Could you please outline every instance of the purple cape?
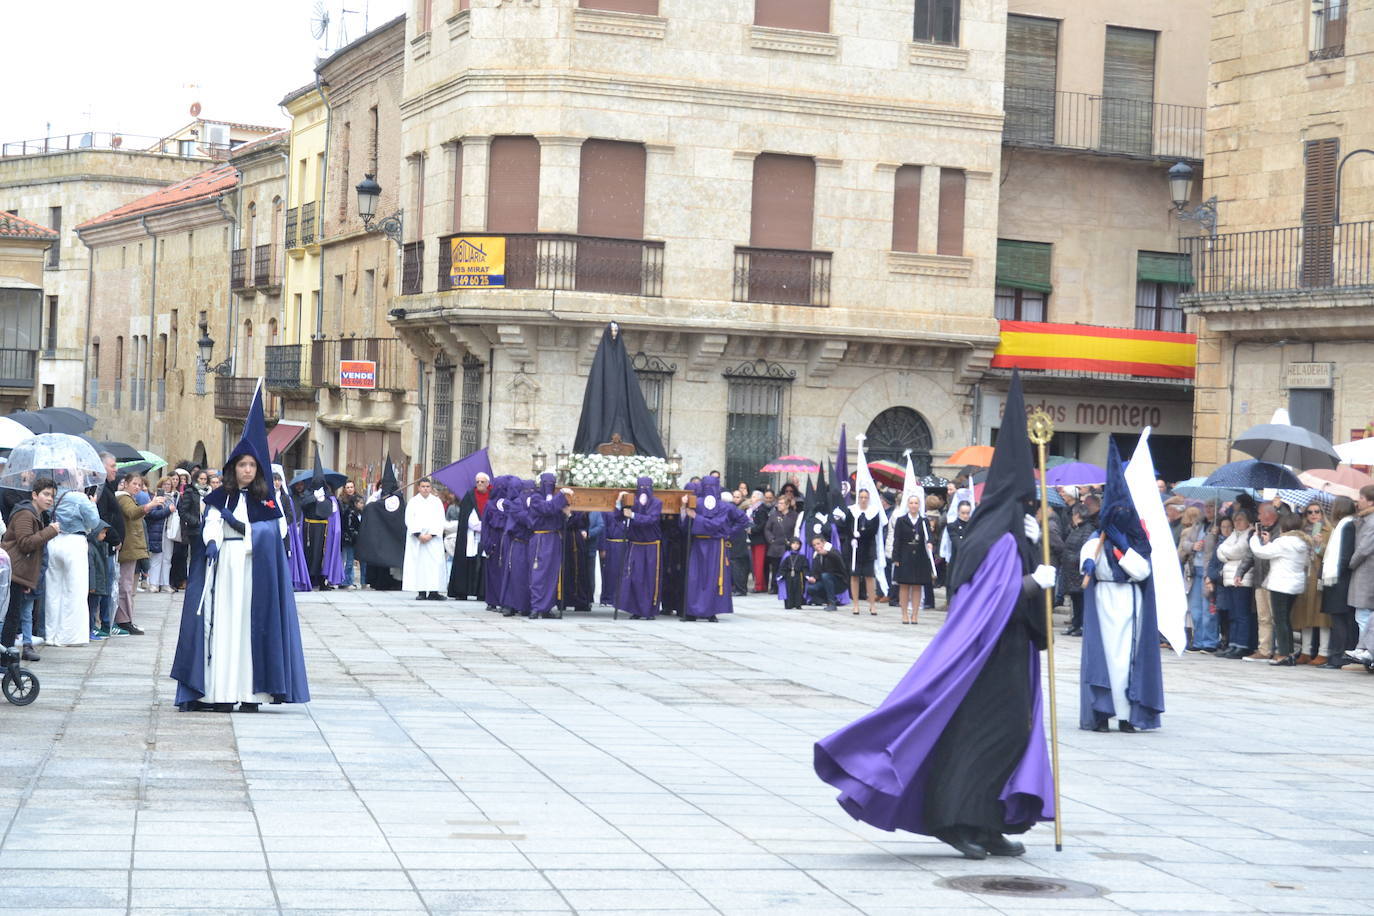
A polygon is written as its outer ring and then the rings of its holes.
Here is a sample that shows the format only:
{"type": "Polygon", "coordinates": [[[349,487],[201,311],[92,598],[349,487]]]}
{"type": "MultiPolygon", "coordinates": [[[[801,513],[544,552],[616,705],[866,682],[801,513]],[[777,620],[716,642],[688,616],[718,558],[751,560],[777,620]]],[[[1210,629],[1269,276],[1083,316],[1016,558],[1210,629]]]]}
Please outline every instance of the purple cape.
{"type": "Polygon", "coordinates": [[[304,548],[298,511],[291,496],[286,492],[282,492],[286,504],[282,509],[287,522],[289,550],[288,566],[294,591],[301,592],[312,591],[309,568],[309,562],[304,548]]]}
{"type": "Polygon", "coordinates": [[[732,580],[726,539],[738,533],[748,522],[742,511],[732,505],[721,505],[715,514],[700,513],[690,523],[690,546],[688,573],[686,584],[686,614],[701,618],[732,613],[732,580]]]}
{"type": "Polygon", "coordinates": [[[336,497],[330,496],[332,510],[328,523],[323,555],[322,574],[327,582],[334,585],[341,585],[346,581],[341,550],[341,521],[338,503],[336,497]]]}
{"type": "MultiPolygon", "coordinates": [[[[839,789],[838,802],[852,817],[884,830],[900,829],[925,835],[923,795],[930,776],[928,764],[941,735],[992,653],[1018,602],[1022,583],[1021,564],[1013,535],[1003,535],[989,551],[977,574],[954,594],[945,624],[894,690],[877,709],[815,744],[814,767],[818,777],[839,789]]],[[[1028,823],[1054,819],[1052,773],[1043,729],[1038,650],[1031,644],[1028,688],[1033,697],[1030,739],[1000,795],[1007,823],[1028,823]]]]}
{"type": "Polygon", "coordinates": [[[547,613],[552,609],[558,596],[563,556],[563,533],[565,518],[562,511],[568,501],[560,491],[546,497],[537,493],[530,498],[526,512],[532,532],[528,547],[530,611],[535,614],[547,613]]]}

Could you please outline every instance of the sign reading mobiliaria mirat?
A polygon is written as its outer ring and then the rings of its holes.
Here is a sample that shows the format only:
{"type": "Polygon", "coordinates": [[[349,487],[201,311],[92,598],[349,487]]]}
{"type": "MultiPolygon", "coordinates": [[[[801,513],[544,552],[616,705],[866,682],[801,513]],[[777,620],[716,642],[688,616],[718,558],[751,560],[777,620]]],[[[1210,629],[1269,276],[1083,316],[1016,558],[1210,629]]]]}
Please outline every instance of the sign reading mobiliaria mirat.
{"type": "Polygon", "coordinates": [[[451,266],[450,275],[452,288],[499,288],[505,286],[505,270],[506,238],[493,236],[454,237],[450,241],[451,266]]]}

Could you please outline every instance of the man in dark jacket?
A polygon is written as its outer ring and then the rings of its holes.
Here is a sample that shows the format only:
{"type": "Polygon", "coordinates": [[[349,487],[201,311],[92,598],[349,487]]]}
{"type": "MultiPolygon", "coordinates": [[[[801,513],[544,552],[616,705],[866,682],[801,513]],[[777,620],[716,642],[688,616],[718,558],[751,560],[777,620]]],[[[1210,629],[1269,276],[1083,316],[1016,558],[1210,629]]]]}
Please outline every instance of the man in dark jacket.
{"type": "Polygon", "coordinates": [[[56,497],[56,484],[51,478],[36,478],[31,488],[30,499],[11,508],[9,525],[2,542],[10,557],[11,567],[10,598],[0,635],[0,645],[7,651],[12,647],[22,627],[24,640],[21,657],[26,661],[39,661],[32,647],[31,616],[35,595],[43,569],[46,544],[61,532],[56,521],[48,522],[48,514],[56,497]]]}
{"type": "Polygon", "coordinates": [[[770,489],[763,492],[761,501],[756,501],[748,511],[750,515],[750,526],[748,534],[752,565],[755,592],[768,592],[769,581],[765,571],[768,544],[765,529],[768,517],[772,510],[775,499],[774,492],[770,489]]]}
{"type": "MultiPolygon", "coordinates": [[[[118,581],[119,575],[117,555],[125,537],[125,518],[117,499],[116,480],[117,476],[116,459],[110,452],[101,452],[100,456],[106,470],[106,481],[99,489],[96,506],[100,519],[109,525],[103,547],[110,553],[107,561],[111,581],[118,581]]],[[[111,627],[114,621],[116,596],[112,594],[101,597],[100,615],[102,623],[107,627],[111,627]]]]}
{"type": "Polygon", "coordinates": [[[813,556],[811,563],[811,573],[806,577],[808,582],[818,586],[826,601],[825,611],[836,611],[836,596],[845,589],[845,563],[833,549],[829,541],[818,536],[812,539],[813,556]]]}

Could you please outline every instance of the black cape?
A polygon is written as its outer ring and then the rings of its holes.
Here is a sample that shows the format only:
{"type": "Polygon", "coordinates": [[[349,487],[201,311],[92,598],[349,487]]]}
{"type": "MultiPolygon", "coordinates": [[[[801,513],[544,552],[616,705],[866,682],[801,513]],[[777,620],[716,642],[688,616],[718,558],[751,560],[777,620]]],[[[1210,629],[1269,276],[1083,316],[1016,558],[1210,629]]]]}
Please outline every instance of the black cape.
{"type": "Polygon", "coordinates": [[[400,569],[404,564],[406,530],[405,515],[405,500],[398,491],[394,471],[388,457],[380,487],[382,495],[363,509],[361,526],[355,545],[355,557],[367,566],[367,583],[375,590],[399,590],[400,584],[390,569],[400,569]],[[387,508],[388,499],[393,495],[398,503],[394,511],[387,508]]]}
{"type": "Polygon", "coordinates": [[[468,533],[468,520],[476,508],[476,493],[470,489],[460,501],[458,509],[458,524],[447,592],[448,597],[463,600],[469,599],[485,600],[486,584],[485,561],[480,549],[475,557],[466,556],[468,533]]]}
{"type": "Polygon", "coordinates": [[[597,446],[610,441],[613,434],[619,434],[624,442],[634,444],[638,454],[664,458],[666,454],[654,419],[648,409],[623,341],[623,334],[612,334],[612,326],[608,325],[596,352],[585,389],[580,420],[574,444],[574,452],[584,454],[594,453],[597,446]]]}

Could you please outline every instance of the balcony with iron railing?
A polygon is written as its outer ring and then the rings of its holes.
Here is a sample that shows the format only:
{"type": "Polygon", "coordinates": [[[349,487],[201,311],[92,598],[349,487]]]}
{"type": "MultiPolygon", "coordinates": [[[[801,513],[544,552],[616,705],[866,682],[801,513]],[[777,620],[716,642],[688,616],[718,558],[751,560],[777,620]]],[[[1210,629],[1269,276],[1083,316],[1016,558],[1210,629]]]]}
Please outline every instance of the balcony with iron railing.
{"type": "Polygon", "coordinates": [[[298,208],[291,208],[285,211],[284,232],[284,248],[288,251],[298,247],[298,230],[299,212],[298,208]]]}
{"type": "Polygon", "coordinates": [[[394,338],[338,338],[314,340],[311,347],[310,382],[313,387],[337,389],[347,387],[341,384],[341,361],[369,361],[375,364],[375,390],[394,392],[410,390],[415,384],[414,359],[402,341],[394,338]]]}
{"type": "Polygon", "coordinates": [[[309,345],[292,344],[290,345],[270,345],[265,348],[265,385],[269,391],[288,397],[311,393],[315,390],[310,374],[310,367],[307,358],[311,350],[309,345]]]}
{"type": "Polygon", "coordinates": [[[247,416],[256,391],[257,378],[249,378],[221,376],[215,375],[214,380],[214,414],[217,419],[227,421],[244,420],[247,416]]]}
{"type": "Polygon", "coordinates": [[[401,295],[415,295],[422,292],[423,278],[424,241],[414,241],[402,245],[402,270],[401,295]]]}
{"type": "MultiPolygon", "coordinates": [[[[505,288],[517,289],[565,290],[652,297],[662,297],[664,242],[656,241],[548,233],[506,235],[505,288]]],[[[438,291],[462,288],[462,281],[451,277],[451,241],[456,235],[439,238],[438,291]]]]}
{"type": "Polygon", "coordinates": [[[830,306],[831,270],[831,253],[820,251],[769,249],[749,247],[735,247],[732,297],[734,301],[824,307],[830,306]]]}
{"type": "Polygon", "coordinates": [[[253,247],[253,285],[260,290],[270,291],[281,286],[281,280],[276,267],[274,246],[267,244],[253,247]]]}
{"type": "Polygon", "coordinates": [[[299,211],[298,231],[299,235],[299,245],[303,247],[312,245],[316,243],[316,203],[312,201],[300,206],[299,211]]]}
{"type": "Polygon", "coordinates": [[[1206,108],[1043,89],[1008,87],[1004,90],[1005,119],[1003,129],[1003,145],[1049,149],[1076,150],[1130,158],[1201,161],[1203,157],[1206,108]]]}
{"type": "Polygon", "coordinates": [[[1289,295],[1374,289],[1374,221],[1322,224],[1184,238],[1180,241],[1181,251],[1190,259],[1193,288],[1183,298],[1186,304],[1199,305],[1212,298],[1258,295],[1289,295]]]}
{"type": "Polygon", "coordinates": [[[23,388],[30,389],[35,386],[36,370],[39,351],[34,349],[0,348],[0,388],[23,388]]]}
{"type": "Polygon", "coordinates": [[[231,250],[230,289],[236,291],[246,290],[249,286],[247,274],[247,250],[241,248],[231,250]]]}

